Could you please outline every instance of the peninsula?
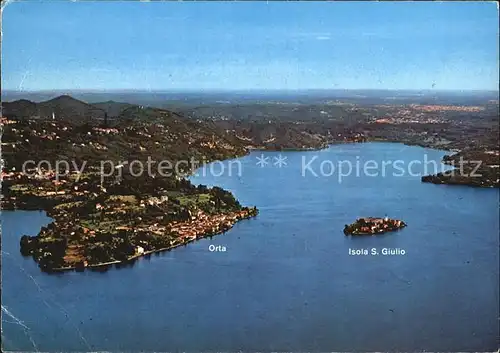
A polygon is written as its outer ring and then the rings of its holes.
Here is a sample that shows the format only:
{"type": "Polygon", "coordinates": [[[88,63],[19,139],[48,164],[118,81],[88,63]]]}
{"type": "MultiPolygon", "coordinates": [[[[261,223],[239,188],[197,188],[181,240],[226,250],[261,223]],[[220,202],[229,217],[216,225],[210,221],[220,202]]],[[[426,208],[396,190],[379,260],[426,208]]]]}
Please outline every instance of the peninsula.
{"type": "Polygon", "coordinates": [[[500,154],[498,150],[478,150],[474,149],[460,152],[452,155],[448,155],[444,157],[442,162],[454,168],[452,170],[431,175],[426,175],[421,178],[422,182],[437,184],[462,185],[481,187],[500,187],[500,154]]]}
{"type": "Polygon", "coordinates": [[[73,115],[80,111],[86,114],[92,110],[87,104],[67,96],[62,96],[51,101],[50,106],[59,114],[49,114],[49,109],[35,107],[35,117],[20,115],[16,118],[3,118],[2,154],[4,161],[2,176],[2,210],[45,210],[54,221],[41,229],[37,236],[22,236],[19,249],[24,256],[32,256],[44,272],[91,268],[106,269],[109,265],[129,263],[140,257],[156,252],[172,249],[198,239],[227,231],[238,221],[256,216],[258,208],[242,206],[230,192],[218,187],[194,186],[187,178],[194,170],[211,161],[232,158],[246,154],[247,150],[240,144],[234,142],[228,134],[203,122],[194,121],[167,110],[131,106],[126,114],[111,121],[90,116],[89,120],[80,120],[73,115]],[[163,162],[168,168],[161,168],[149,161],[163,162]],[[31,165],[22,165],[31,160],[31,165]],[[110,168],[103,169],[103,164],[110,168]]]}

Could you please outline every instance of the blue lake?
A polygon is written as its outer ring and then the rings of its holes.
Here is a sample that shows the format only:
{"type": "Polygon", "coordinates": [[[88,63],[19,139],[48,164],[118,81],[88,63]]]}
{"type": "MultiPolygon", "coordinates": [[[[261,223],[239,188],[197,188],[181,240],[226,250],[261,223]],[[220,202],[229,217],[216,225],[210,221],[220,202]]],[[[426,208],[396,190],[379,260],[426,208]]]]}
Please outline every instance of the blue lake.
{"type": "MultiPolygon", "coordinates": [[[[243,205],[256,205],[260,210],[258,217],[238,223],[227,233],[136,262],[133,267],[111,270],[105,273],[90,272],[49,275],[42,273],[31,258],[23,258],[19,252],[19,238],[24,234],[34,235],[50,220],[43,212],[2,212],[2,346],[4,350],[43,351],[394,351],[490,351],[498,349],[499,309],[499,218],[499,190],[420,183],[420,176],[396,173],[389,167],[384,177],[378,169],[339,178],[338,172],[332,173],[331,167],[347,161],[364,163],[402,160],[405,169],[413,161],[439,161],[445,152],[390,143],[334,145],[325,151],[284,152],[281,169],[277,164],[278,152],[253,152],[245,157],[214,166],[213,172],[225,171],[222,176],[200,175],[192,177],[192,182],[220,186],[232,191],[243,205]],[[404,220],[409,226],[401,231],[374,237],[345,237],[343,226],[361,216],[385,216],[404,220]],[[373,249],[379,252],[384,248],[401,249],[405,256],[349,256],[349,249],[373,249]],[[225,246],[226,252],[209,252],[209,244],[225,246]],[[259,166],[257,157],[267,163],[259,166]]],[[[421,162],[411,166],[413,174],[424,171],[421,162]]]]}

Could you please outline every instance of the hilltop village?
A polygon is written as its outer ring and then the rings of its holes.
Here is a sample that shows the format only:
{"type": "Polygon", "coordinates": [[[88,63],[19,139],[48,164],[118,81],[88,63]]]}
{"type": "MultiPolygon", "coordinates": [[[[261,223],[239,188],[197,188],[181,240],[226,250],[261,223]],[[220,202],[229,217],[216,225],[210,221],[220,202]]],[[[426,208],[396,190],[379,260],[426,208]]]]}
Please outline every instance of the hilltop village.
{"type": "MultiPolygon", "coordinates": [[[[365,106],[338,103],[304,109],[282,105],[269,108],[274,117],[258,113],[255,118],[243,119],[224,114],[210,114],[204,117],[188,112],[176,112],[164,109],[112,102],[91,105],[68,96],[61,96],[46,102],[36,103],[23,100],[3,104],[1,153],[3,158],[2,181],[2,209],[46,210],[53,221],[35,237],[23,236],[20,243],[22,254],[33,257],[43,271],[49,272],[73,269],[103,269],[112,264],[125,264],[152,253],[171,249],[198,239],[227,231],[237,222],[258,215],[257,207],[243,207],[231,193],[218,187],[194,186],[185,178],[204,163],[243,156],[253,149],[284,150],[321,149],[331,144],[376,141],[389,141],[450,150],[453,154],[444,158],[444,162],[457,167],[460,160],[481,160],[480,177],[445,174],[422,177],[423,182],[491,187],[499,187],[498,104],[492,108],[419,105],[383,105],[365,106]],[[184,163],[177,169],[168,168],[161,173],[157,163],[166,160],[173,164],[179,161],[196,160],[194,164],[184,163]],[[140,173],[132,167],[131,161],[150,162],[154,161],[151,171],[140,173]],[[102,161],[108,161],[106,173],[103,177],[102,161]],[[280,114],[290,114],[288,118],[280,118],[280,114]],[[23,163],[31,162],[23,172],[23,163]],[[474,121],[470,114],[478,114],[474,121]]],[[[375,223],[384,231],[402,226],[388,222],[375,223]]]]}

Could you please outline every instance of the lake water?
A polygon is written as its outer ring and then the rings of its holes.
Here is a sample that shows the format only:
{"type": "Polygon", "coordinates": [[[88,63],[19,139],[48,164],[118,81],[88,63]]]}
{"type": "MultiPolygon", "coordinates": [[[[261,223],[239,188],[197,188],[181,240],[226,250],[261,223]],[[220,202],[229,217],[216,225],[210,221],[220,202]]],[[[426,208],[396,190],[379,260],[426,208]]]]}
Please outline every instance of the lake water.
{"type": "MultiPolygon", "coordinates": [[[[42,273],[31,258],[23,258],[19,252],[19,238],[24,234],[34,235],[50,220],[41,212],[2,212],[2,344],[4,350],[43,351],[313,351],[493,351],[498,347],[499,290],[498,190],[421,183],[419,176],[374,175],[373,171],[340,179],[329,168],[340,161],[401,160],[407,165],[413,160],[440,160],[445,152],[398,144],[369,143],[336,146],[320,151],[283,153],[286,165],[274,165],[279,152],[255,152],[239,160],[242,175],[235,175],[235,161],[226,161],[224,165],[233,167],[232,177],[227,170],[223,176],[194,176],[192,182],[221,186],[233,191],[242,204],[259,206],[259,217],[237,223],[230,232],[146,259],[140,259],[132,268],[112,269],[105,273],[90,272],[49,275],[42,273]],[[385,216],[404,220],[409,226],[398,232],[375,237],[345,237],[342,231],[344,226],[360,216],[385,216]],[[405,250],[402,256],[349,256],[349,249],[381,250],[385,247],[405,250]],[[227,252],[209,252],[209,244],[226,246],[227,252]],[[268,165],[256,166],[257,157],[266,159],[268,165]],[[316,156],[308,171],[301,167],[316,156]]],[[[414,172],[423,166],[414,163],[414,172]]]]}

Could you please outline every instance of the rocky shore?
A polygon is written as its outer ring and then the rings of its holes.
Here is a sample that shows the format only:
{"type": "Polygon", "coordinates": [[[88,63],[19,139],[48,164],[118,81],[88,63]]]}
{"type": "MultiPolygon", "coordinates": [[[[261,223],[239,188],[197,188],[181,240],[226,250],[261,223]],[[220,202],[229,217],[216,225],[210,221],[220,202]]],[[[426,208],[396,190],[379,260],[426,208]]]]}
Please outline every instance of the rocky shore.
{"type": "Polygon", "coordinates": [[[381,234],[386,232],[395,231],[403,228],[407,226],[406,223],[400,220],[386,218],[365,217],[367,218],[359,218],[353,223],[349,225],[345,225],[344,230],[344,235],[370,235],[381,234]]]}

